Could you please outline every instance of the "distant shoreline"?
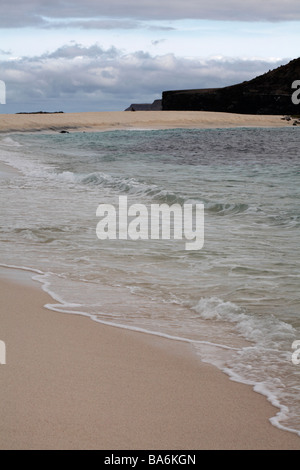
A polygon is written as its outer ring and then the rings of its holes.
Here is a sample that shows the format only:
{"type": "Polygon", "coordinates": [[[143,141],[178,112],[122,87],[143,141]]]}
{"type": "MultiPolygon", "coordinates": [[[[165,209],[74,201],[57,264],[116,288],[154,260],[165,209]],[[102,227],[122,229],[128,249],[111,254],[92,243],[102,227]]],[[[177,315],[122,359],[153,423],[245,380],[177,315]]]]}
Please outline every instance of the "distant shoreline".
{"type": "Polygon", "coordinates": [[[35,114],[62,114],[65,112],[61,111],[49,111],[51,112],[45,111],[38,111],[34,112],[20,112],[14,113],[18,115],[23,114],[21,115],[28,114],[32,114],[30,115],[35,114]]]}
{"type": "Polygon", "coordinates": [[[290,127],[292,124],[279,115],[250,115],[227,113],[196,111],[138,111],[134,112],[118,111],[111,112],[92,112],[72,113],[54,112],[56,113],[4,114],[0,115],[0,133],[45,131],[60,132],[61,130],[76,131],[98,131],[122,129],[155,129],[194,128],[223,128],[246,127],[290,127]]]}

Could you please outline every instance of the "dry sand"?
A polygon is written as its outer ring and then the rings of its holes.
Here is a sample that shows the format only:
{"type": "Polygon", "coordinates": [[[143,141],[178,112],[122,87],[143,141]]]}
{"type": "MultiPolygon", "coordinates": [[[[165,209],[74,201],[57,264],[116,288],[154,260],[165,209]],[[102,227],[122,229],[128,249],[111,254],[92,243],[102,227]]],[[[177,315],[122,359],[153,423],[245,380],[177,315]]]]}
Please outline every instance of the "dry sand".
{"type": "Polygon", "coordinates": [[[282,120],[281,116],[245,115],[226,113],[183,111],[139,111],[135,112],[98,112],[43,114],[0,114],[0,132],[38,131],[45,130],[59,131],[64,129],[75,130],[98,131],[110,129],[139,129],[148,128],[152,129],[181,128],[198,128],[255,127],[275,127],[292,126],[286,120],[282,120]]]}
{"type": "Polygon", "coordinates": [[[1,318],[0,339],[6,343],[6,365],[0,365],[1,386],[0,391],[0,449],[87,449],[140,450],[167,449],[171,450],[220,449],[300,449],[300,439],[296,435],[274,428],[267,420],[278,411],[262,396],[252,391],[250,387],[230,381],[227,376],[215,368],[200,362],[188,345],[144,334],[102,325],[84,317],[53,312],[42,307],[51,299],[38,287],[10,280],[1,279],[0,284],[1,306],[1,318]]]}

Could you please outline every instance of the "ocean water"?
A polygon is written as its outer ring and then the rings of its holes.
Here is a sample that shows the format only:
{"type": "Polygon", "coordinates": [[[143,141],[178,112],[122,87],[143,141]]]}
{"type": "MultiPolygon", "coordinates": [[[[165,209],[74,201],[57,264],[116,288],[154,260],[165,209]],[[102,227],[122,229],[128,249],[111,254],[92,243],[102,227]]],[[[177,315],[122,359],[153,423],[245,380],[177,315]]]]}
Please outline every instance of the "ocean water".
{"type": "Polygon", "coordinates": [[[60,134],[56,133],[14,134],[0,136],[0,160],[18,169],[19,173],[14,177],[4,176],[1,181],[1,214],[0,219],[1,265],[31,270],[33,275],[54,298],[47,308],[74,314],[85,314],[97,321],[191,342],[201,360],[214,364],[227,373],[231,379],[250,384],[277,406],[277,412],[270,422],[276,426],[300,434],[300,364],[292,363],[292,343],[300,338],[300,134],[297,128],[267,129],[241,128],[237,129],[208,129],[140,130],[60,134]],[[186,250],[184,240],[99,240],[96,234],[97,218],[96,211],[99,204],[118,204],[118,196],[128,196],[128,204],[144,204],[147,208],[152,204],[204,204],[204,247],[200,250],[186,250]]]}

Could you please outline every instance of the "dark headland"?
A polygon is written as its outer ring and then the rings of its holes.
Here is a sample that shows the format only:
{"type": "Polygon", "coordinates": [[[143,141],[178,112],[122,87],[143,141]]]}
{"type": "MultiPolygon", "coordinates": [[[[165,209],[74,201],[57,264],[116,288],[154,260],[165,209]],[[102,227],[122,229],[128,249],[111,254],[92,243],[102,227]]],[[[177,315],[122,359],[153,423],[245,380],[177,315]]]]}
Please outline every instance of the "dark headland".
{"type": "Polygon", "coordinates": [[[248,81],[238,84],[221,88],[185,90],[164,91],[162,95],[162,110],[185,111],[203,111],[226,112],[242,114],[267,114],[278,115],[287,114],[300,115],[300,104],[294,104],[292,101],[292,96],[295,91],[292,87],[293,82],[300,79],[300,57],[284,65],[248,81]]]}

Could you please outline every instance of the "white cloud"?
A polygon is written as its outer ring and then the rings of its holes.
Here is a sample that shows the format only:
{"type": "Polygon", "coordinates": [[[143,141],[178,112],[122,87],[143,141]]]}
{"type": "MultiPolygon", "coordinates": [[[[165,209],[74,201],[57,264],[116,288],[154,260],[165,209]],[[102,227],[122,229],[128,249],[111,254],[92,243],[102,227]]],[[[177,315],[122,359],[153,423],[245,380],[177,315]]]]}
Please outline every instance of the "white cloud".
{"type": "Polygon", "coordinates": [[[141,51],[126,54],[115,48],[104,49],[96,45],[85,47],[79,44],[61,46],[54,52],[34,57],[26,57],[13,61],[4,61],[0,62],[2,80],[6,81],[7,91],[7,103],[5,112],[36,110],[51,106],[67,111],[108,110],[123,110],[133,102],[150,102],[161,97],[162,91],[174,89],[218,87],[236,83],[253,78],[288,61],[271,62],[254,59],[254,60],[229,59],[224,57],[204,59],[178,57],[174,54],[154,55],[141,51]],[[27,109],[19,109],[26,104],[27,109]]]}

